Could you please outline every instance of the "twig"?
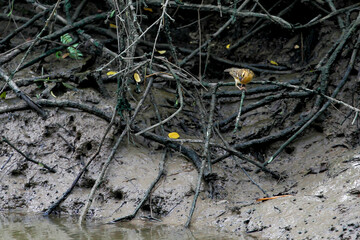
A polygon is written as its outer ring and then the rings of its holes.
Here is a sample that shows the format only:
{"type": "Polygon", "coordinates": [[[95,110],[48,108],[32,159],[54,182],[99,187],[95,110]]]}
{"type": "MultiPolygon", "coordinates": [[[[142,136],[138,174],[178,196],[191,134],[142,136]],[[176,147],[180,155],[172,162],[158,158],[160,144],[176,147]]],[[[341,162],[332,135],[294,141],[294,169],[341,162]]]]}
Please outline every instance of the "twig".
{"type": "MultiPolygon", "coordinates": [[[[270,15],[272,19],[270,19],[268,15],[266,14],[249,12],[247,11],[234,11],[234,9],[230,7],[225,7],[221,6],[221,11],[226,14],[234,15],[237,17],[254,17],[267,19],[269,20],[274,20],[283,27],[288,29],[292,29],[293,28],[292,24],[281,18],[276,16],[270,15]]],[[[204,5],[199,4],[185,3],[179,6],[171,0],[168,5],[168,7],[178,7],[184,9],[192,9],[190,10],[200,9],[201,11],[218,12],[219,12],[219,7],[214,5],[208,5],[204,4],[204,5]]],[[[149,0],[151,1],[147,1],[147,4],[152,5],[159,5],[160,3],[159,1],[153,0],[149,0]]]]}
{"type": "Polygon", "coordinates": [[[77,6],[71,19],[72,21],[72,22],[76,20],[78,17],[83,8],[87,2],[89,0],[82,0],[78,6],[77,6]]]}
{"type": "MultiPolygon", "coordinates": [[[[233,149],[240,150],[249,148],[255,146],[261,146],[268,145],[273,142],[277,141],[294,133],[295,132],[312,117],[310,116],[306,116],[298,121],[298,122],[285,129],[278,132],[269,136],[262,137],[257,139],[250,140],[246,142],[242,143],[238,143],[233,145],[233,149]]],[[[212,161],[212,165],[223,160],[230,156],[233,152],[226,150],[230,153],[227,153],[217,158],[212,161]]]]}
{"type": "Polygon", "coordinates": [[[179,97],[179,101],[180,105],[179,109],[172,114],[172,115],[165,119],[155,124],[140,131],[135,134],[137,136],[154,128],[164,124],[165,123],[169,121],[182,111],[183,107],[183,98],[182,87],[178,79],[179,79],[177,75],[168,64],[168,67],[175,79],[177,79],[177,89],[179,97]]]}
{"type": "MultiPolygon", "coordinates": [[[[262,86],[254,87],[247,89],[247,93],[246,91],[247,96],[262,93],[271,93],[278,92],[285,87],[274,84],[272,86],[271,84],[267,86],[260,85],[262,86]]],[[[241,97],[242,93],[242,91],[237,90],[233,90],[231,91],[218,91],[217,94],[217,98],[240,97],[241,97]]],[[[299,79],[293,79],[288,81],[288,83],[293,85],[302,83],[303,81],[299,79]]],[[[233,82],[225,83],[221,83],[221,86],[234,86],[233,82]]],[[[205,99],[211,98],[211,94],[204,94],[203,97],[205,99]]],[[[252,83],[261,83],[261,81],[252,81],[252,83]]]]}
{"type": "Polygon", "coordinates": [[[166,0],[164,4],[162,4],[162,12],[160,18],[159,16],[160,21],[158,21],[159,23],[158,30],[156,34],[155,38],[151,55],[150,63],[151,65],[154,56],[156,43],[161,30],[163,28],[165,19],[163,18],[167,17],[174,21],[167,13],[166,11],[169,0],[166,0]]]}
{"type": "MultiPolygon", "coordinates": [[[[202,59],[201,55],[202,51],[202,37],[201,24],[201,20],[200,11],[198,8],[197,12],[198,34],[199,57],[198,72],[198,78],[201,82],[202,80],[202,59]]],[[[204,0],[201,0],[201,5],[203,5],[204,0]]],[[[180,63],[179,66],[181,66],[180,63]]]]}
{"type": "MultiPolygon", "coordinates": [[[[336,10],[325,16],[321,18],[317,17],[309,21],[308,23],[300,25],[294,25],[279,17],[278,16],[270,15],[272,19],[276,21],[279,25],[286,29],[291,29],[289,30],[296,29],[307,28],[323,22],[333,17],[348,11],[356,8],[360,6],[360,3],[355,3],[353,5],[336,10]]],[[[205,5],[186,3],[181,5],[177,5],[174,1],[170,1],[167,7],[187,9],[195,10],[200,8],[201,11],[219,12],[219,7],[214,5],[205,5]]],[[[256,13],[243,11],[238,12],[234,13],[233,9],[228,7],[223,7],[222,5],[221,10],[223,14],[234,14],[238,17],[253,17],[266,19],[271,20],[267,14],[256,13]]],[[[150,0],[146,2],[149,5],[160,5],[161,1],[154,0],[150,0]]]]}
{"type": "Polygon", "coordinates": [[[174,45],[173,44],[173,40],[171,35],[170,26],[170,18],[166,16],[164,19],[165,22],[164,27],[164,32],[166,36],[167,41],[170,48],[170,52],[173,58],[176,65],[178,65],[178,59],[176,50],[174,45]]]}
{"type": "Polygon", "coordinates": [[[14,20],[14,21],[21,22],[25,22],[25,23],[29,21],[30,19],[26,17],[16,15],[15,16],[13,12],[9,18],[8,14],[2,13],[0,15],[0,20],[9,20],[10,18],[14,20]]]}
{"type": "Polygon", "coordinates": [[[13,155],[14,154],[10,154],[10,155],[7,161],[1,166],[0,170],[1,172],[10,161],[13,155]]]}
{"type": "Polygon", "coordinates": [[[9,86],[15,93],[17,96],[18,97],[25,101],[28,106],[34,110],[44,119],[48,118],[47,117],[47,113],[37,104],[29,97],[23,92],[21,91],[12,79],[11,77],[6,74],[2,68],[0,68],[0,78],[3,78],[9,86]]]}
{"type": "MultiPolygon", "coordinates": [[[[201,166],[201,162],[199,157],[197,153],[193,150],[176,142],[171,141],[169,138],[167,138],[148,132],[144,132],[141,136],[145,137],[147,139],[155,141],[168,147],[174,150],[179,152],[188,158],[194,165],[197,169],[199,171],[201,166]]],[[[133,126],[134,131],[138,131],[141,129],[137,128],[139,127],[133,126]]],[[[205,171],[204,176],[208,175],[207,171],[205,171]]]]}
{"type": "Polygon", "coordinates": [[[75,147],[70,143],[69,144],[69,140],[68,142],[60,133],[56,134],[69,146],[72,151],[75,151],[75,147]]]}
{"type": "MultiPolygon", "coordinates": [[[[16,70],[19,71],[28,67],[42,60],[48,56],[49,56],[55,53],[64,49],[69,46],[73,45],[77,40],[75,40],[70,43],[72,44],[68,44],[67,46],[60,46],[56,47],[44,52],[44,53],[37,57],[24,64],[16,70]]],[[[41,61],[40,64],[41,66],[41,61]]]]}
{"type": "Polygon", "coordinates": [[[104,133],[97,150],[89,160],[82,170],[80,171],[70,187],[66,190],[60,198],[47,209],[43,215],[46,216],[50,215],[63,201],[65,201],[75,187],[78,182],[89,166],[95,158],[99,153],[101,149],[105,139],[114,122],[116,114],[116,110],[114,110],[113,115],[109,124],[107,128],[104,133]]]}
{"type": "MultiPolygon", "coordinates": [[[[264,167],[265,166],[272,162],[288,144],[298,136],[306,128],[325,111],[329,106],[332,101],[333,100],[328,100],[317,113],[312,116],[310,120],[309,120],[292,136],[274,153],[268,161],[264,163],[264,167]]],[[[341,81],[336,88],[331,96],[333,98],[335,98],[341,89],[345,84],[347,81],[349,75],[354,65],[359,46],[360,46],[360,35],[359,35],[353,51],[352,55],[345,73],[341,81]]],[[[353,25],[356,26],[360,24],[360,14],[359,14],[355,24],[353,25]]],[[[351,31],[352,28],[351,28],[347,31],[351,31]]]]}
{"type": "MultiPolygon", "coordinates": [[[[326,0],[326,1],[328,4],[331,10],[334,12],[337,10],[332,0],[326,0]]],[[[340,29],[344,30],[345,26],[343,21],[340,16],[337,16],[338,22],[340,29]]]]}
{"type": "Polygon", "coordinates": [[[37,161],[31,158],[24,153],[15,146],[10,142],[8,140],[6,137],[2,136],[2,142],[4,142],[6,143],[19,153],[28,161],[29,161],[38,165],[41,167],[42,167],[53,173],[56,173],[56,170],[55,170],[44,163],[37,161]]]}
{"type": "MultiPolygon", "coordinates": [[[[330,69],[332,65],[335,61],[340,52],[343,48],[348,39],[349,39],[356,30],[360,24],[360,14],[359,14],[357,19],[354,21],[342,35],[340,40],[338,44],[334,43],[338,46],[336,47],[325,65],[319,68],[321,72],[320,77],[320,90],[322,94],[326,95],[326,94],[328,87],[329,75],[330,69]]],[[[316,101],[316,107],[320,106],[322,102],[322,98],[318,97],[316,101]]]]}
{"type": "Polygon", "coordinates": [[[149,197],[153,189],[158,182],[165,173],[164,170],[164,164],[167,157],[167,151],[166,148],[163,157],[164,158],[160,161],[159,168],[158,176],[156,178],[151,184],[146,192],[143,197],[141,201],[137,206],[133,212],[132,214],[119,218],[117,218],[113,220],[110,222],[108,223],[115,223],[121,221],[126,221],[131,220],[135,217],[137,213],[144,204],[149,197]]]}
{"type": "MultiPolygon", "coordinates": [[[[231,66],[233,66],[241,68],[248,68],[257,72],[269,73],[276,74],[288,74],[303,69],[303,68],[292,70],[291,71],[288,67],[282,66],[269,65],[259,64],[255,64],[239,62],[232,61],[227,59],[216,56],[212,54],[209,54],[209,58],[210,58],[215,61],[231,66]]],[[[189,54],[193,53],[193,50],[187,48],[181,47],[176,47],[176,49],[180,52],[189,54]]],[[[159,43],[155,46],[159,49],[164,49],[171,50],[170,46],[171,45],[162,43],[159,43]]],[[[142,40],[138,43],[148,46],[153,46],[152,42],[142,40]]],[[[203,57],[208,57],[208,53],[201,53],[202,58],[203,57]]]]}
{"type": "MultiPolygon", "coordinates": [[[[170,141],[170,139],[148,132],[145,132],[141,135],[146,138],[154,141],[164,145],[176,151],[178,151],[188,158],[194,165],[199,171],[201,163],[196,152],[191,149],[184,146],[175,142],[170,141]]],[[[61,108],[68,107],[78,109],[89,113],[99,117],[109,122],[111,121],[111,114],[105,112],[98,108],[75,102],[66,100],[59,101],[45,100],[38,100],[37,103],[42,106],[53,107],[63,107],[61,108]]],[[[0,109],[0,114],[8,112],[12,112],[25,110],[29,108],[27,105],[19,105],[14,107],[4,109],[0,109]]],[[[136,132],[140,131],[139,127],[133,126],[133,130],[136,132]]],[[[116,124],[120,124],[121,122],[115,120],[116,124]]],[[[207,172],[203,175],[207,176],[207,172]]]]}
{"type": "Polygon", "coordinates": [[[43,100],[37,100],[36,103],[42,106],[53,107],[67,107],[76,108],[86,112],[88,112],[103,119],[104,119],[109,122],[111,121],[112,117],[111,113],[107,113],[96,107],[83,104],[76,102],[65,100],[55,100],[57,101],[41,99],[43,100]]]}
{"type": "MultiPolygon", "coordinates": [[[[158,175],[157,177],[149,187],[142,200],[135,209],[133,213],[127,216],[115,219],[110,222],[110,223],[114,223],[119,221],[132,220],[136,215],[139,210],[143,205],[145,202],[149,197],[152,190],[160,179],[165,173],[164,167],[167,156],[168,148],[166,146],[163,157],[159,164],[159,170],[158,175]]],[[[155,109],[155,112],[159,122],[161,122],[161,117],[154,99],[153,96],[152,92],[150,92],[150,99],[155,109]]],[[[161,125],[161,131],[163,135],[165,135],[165,131],[163,125],[161,125]]],[[[151,211],[151,206],[150,209],[151,211]]]]}
{"type": "MultiPolygon", "coordinates": [[[[218,145],[218,147],[219,147],[227,151],[228,153],[223,155],[223,156],[217,158],[212,161],[212,164],[215,164],[223,160],[232,155],[234,155],[245,161],[258,167],[260,170],[270,174],[276,179],[281,179],[281,176],[278,174],[268,169],[260,163],[256,161],[250,159],[240,152],[235,149],[243,149],[249,146],[253,145],[251,141],[246,142],[248,143],[242,144],[236,144],[231,147],[226,147],[218,145]],[[246,147],[244,147],[241,146],[246,145],[246,147]]],[[[268,138],[267,138],[266,140],[273,140],[268,138]]],[[[266,139],[261,139],[264,140],[266,139]]]]}
{"type": "MultiPolygon", "coordinates": [[[[212,40],[213,39],[220,35],[229,25],[233,23],[233,16],[231,16],[226,23],[222,26],[214,33],[211,36],[206,42],[196,49],[182,60],[179,64],[179,66],[181,66],[183,65],[194,56],[199,52],[201,53],[201,49],[205,48],[212,40]]],[[[235,12],[239,12],[245,5],[246,4],[242,4],[235,12]]],[[[244,3],[248,2],[250,0],[246,0],[244,3]]],[[[203,5],[200,5],[199,8],[200,9],[203,5]]]]}
{"type": "Polygon", "coordinates": [[[13,75],[15,75],[18,71],[22,64],[25,60],[35,44],[36,43],[38,42],[41,36],[49,24],[51,19],[54,15],[56,10],[58,7],[60,3],[60,0],[57,0],[57,1],[50,15],[45,22],[45,24],[43,28],[40,32],[32,42],[27,51],[22,58],[20,62],[16,68],[13,72],[13,75]]]}
{"type": "MultiPolygon", "coordinates": [[[[252,36],[270,24],[271,24],[270,22],[266,22],[259,26],[260,27],[255,28],[261,20],[262,22],[263,20],[264,19],[259,19],[257,23],[255,23],[251,30],[244,36],[242,37],[230,46],[229,51],[229,52],[233,52],[238,46],[246,41],[252,36]]],[[[299,0],[295,0],[288,6],[283,10],[276,15],[279,17],[280,17],[289,11],[299,0]]],[[[283,0],[280,0],[276,3],[275,3],[273,7],[269,9],[269,11],[274,7],[280,2],[283,0]]]]}
{"type": "Polygon", "coordinates": [[[3,44],[4,44],[11,40],[15,35],[23,30],[27,27],[34,23],[37,20],[50,11],[50,9],[45,9],[44,11],[37,14],[32,18],[24,24],[23,25],[16,29],[7,36],[0,40],[0,45],[3,44]]]}
{"type": "MultiPolygon", "coordinates": [[[[77,32],[79,34],[92,43],[95,47],[99,47],[101,44],[90,36],[80,29],[78,29],[77,32]]],[[[104,53],[110,56],[115,57],[118,55],[106,47],[102,46],[102,51],[103,49],[104,53]]],[[[58,14],[55,15],[55,16],[58,20],[67,25],[70,25],[70,23],[58,14]]],[[[76,17],[77,13],[76,13],[78,10],[79,12],[82,7],[81,5],[88,0],[83,0],[82,3],[80,3],[75,12],[73,16],[72,21],[75,21],[74,17],[76,17]]],[[[46,7],[36,2],[32,3],[37,7],[42,9],[46,9],[46,7]]],[[[76,22],[76,24],[84,20],[86,19],[84,19],[76,22]]],[[[84,25],[86,28],[85,24],[84,25]]]]}
{"type": "Polygon", "coordinates": [[[245,90],[242,90],[242,94],[241,99],[239,106],[239,108],[235,123],[234,134],[238,129],[239,123],[242,109],[243,103],[243,101],[245,97],[245,90]]]}
{"type": "Polygon", "coordinates": [[[278,82],[268,81],[253,81],[254,84],[272,84],[285,87],[301,90],[311,93],[317,94],[333,102],[337,103],[346,107],[356,112],[360,112],[360,109],[352,106],[342,101],[336,99],[329,96],[325,95],[317,90],[313,90],[302,86],[298,86],[287,83],[278,82]]]}
{"type": "MultiPolygon", "coordinates": [[[[253,184],[259,188],[267,197],[268,195],[265,190],[261,188],[259,184],[256,183],[243,167],[240,164],[240,167],[245,174],[253,184]]],[[[215,130],[218,135],[226,147],[226,148],[231,149],[230,145],[229,144],[223,137],[220,132],[218,128],[215,128],[215,130]]],[[[235,158],[234,155],[230,156],[232,157],[235,162],[235,158]]],[[[259,164],[260,166],[262,165],[260,164],[259,164]]],[[[243,157],[245,157],[244,155],[243,157]]],[[[261,167],[260,169],[262,169],[261,167]]]]}
{"type": "MultiPolygon", "coordinates": [[[[249,104],[243,107],[242,112],[242,114],[246,114],[245,113],[270,103],[281,99],[292,98],[302,98],[307,97],[312,95],[311,93],[307,92],[285,92],[281,93],[265,97],[257,102],[249,104]]],[[[218,122],[217,124],[221,127],[225,126],[231,122],[236,118],[237,114],[238,113],[235,113],[227,118],[218,122]]]]}
{"type": "Polygon", "coordinates": [[[210,172],[211,174],[211,165],[209,153],[209,145],[212,133],[214,111],[216,103],[216,91],[218,87],[219,86],[215,85],[212,90],[212,97],[210,106],[210,110],[208,123],[206,131],[204,149],[203,155],[203,159],[201,164],[200,171],[198,177],[197,185],[195,193],[190,211],[187,222],[186,222],[185,226],[187,229],[190,225],[191,221],[195,208],[198,196],[199,196],[204,171],[206,163],[207,159],[208,160],[210,172]]]}
{"type": "Polygon", "coordinates": [[[141,39],[147,32],[161,20],[159,17],[154,23],[153,23],[144,31],[139,35],[137,39],[136,39],[125,48],[122,52],[118,54],[112,59],[107,63],[100,67],[95,70],[98,71],[102,71],[112,63],[119,58],[122,58],[122,55],[125,53],[141,39]]]}
{"type": "Polygon", "coordinates": [[[312,20],[307,23],[303,25],[296,26],[294,27],[295,29],[308,28],[315,25],[323,22],[333,17],[348,11],[353,10],[359,7],[360,7],[360,3],[356,3],[356,4],[351,5],[347,7],[342,8],[332,12],[329,14],[317,20],[312,20]]]}
{"type": "Polygon", "coordinates": [[[219,62],[230,66],[242,68],[248,68],[254,71],[254,72],[261,73],[281,74],[289,74],[294,72],[296,70],[281,70],[278,68],[280,70],[263,69],[256,66],[256,65],[238,62],[233,61],[226,59],[217,57],[213,55],[210,55],[211,59],[215,60],[219,62]]]}
{"type": "Polygon", "coordinates": [[[131,126],[140,110],[141,106],[142,106],[144,101],[150,90],[153,82],[153,79],[151,78],[146,89],[133,114],[128,124],[123,131],[113,147],[111,152],[107,160],[104,164],[98,177],[94,185],[91,190],[86,203],[82,212],[79,218],[79,222],[80,226],[82,224],[89,209],[92,203],[92,202],[95,192],[103,180],[103,179],[108,168],[117,150],[125,135],[131,130],[131,126]]]}
{"type": "MultiPolygon", "coordinates": [[[[68,32],[70,32],[82,27],[95,21],[103,19],[107,17],[107,14],[103,13],[102,14],[98,14],[93,16],[90,16],[76,22],[71,25],[68,25],[44,37],[39,40],[39,44],[43,43],[45,41],[56,39],[68,32]]],[[[28,49],[34,40],[26,42],[19,47],[12,51],[8,54],[0,59],[0,64],[3,64],[13,59],[19,54],[28,49]]]]}
{"type": "Polygon", "coordinates": [[[281,25],[283,24],[280,22],[278,22],[278,20],[273,18],[269,12],[264,8],[262,4],[259,4],[261,3],[257,0],[254,0],[260,7],[262,9],[272,22],[277,23],[279,23],[281,25]]]}

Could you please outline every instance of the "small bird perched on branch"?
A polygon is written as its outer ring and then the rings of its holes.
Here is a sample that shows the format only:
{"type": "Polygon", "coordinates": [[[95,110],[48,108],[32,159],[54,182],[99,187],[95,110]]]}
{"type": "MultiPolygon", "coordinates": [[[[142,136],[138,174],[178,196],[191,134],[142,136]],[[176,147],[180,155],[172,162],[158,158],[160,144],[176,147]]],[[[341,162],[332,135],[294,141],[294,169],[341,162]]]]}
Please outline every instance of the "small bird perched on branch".
{"type": "Polygon", "coordinates": [[[245,85],[251,81],[255,75],[253,71],[249,69],[231,68],[224,70],[224,72],[227,72],[234,78],[235,82],[235,86],[241,90],[246,90],[245,85]],[[238,84],[242,84],[241,85],[239,88],[238,84]]]}

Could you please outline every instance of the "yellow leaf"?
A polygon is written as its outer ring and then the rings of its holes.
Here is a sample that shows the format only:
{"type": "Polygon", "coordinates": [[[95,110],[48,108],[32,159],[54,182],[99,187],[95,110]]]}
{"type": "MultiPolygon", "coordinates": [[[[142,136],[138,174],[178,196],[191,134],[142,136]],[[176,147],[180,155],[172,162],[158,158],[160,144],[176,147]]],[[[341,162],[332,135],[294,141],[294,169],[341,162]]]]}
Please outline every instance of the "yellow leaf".
{"type": "Polygon", "coordinates": [[[110,28],[115,28],[116,30],[117,26],[114,24],[110,24],[110,26],[109,24],[110,28]]]}
{"type": "Polygon", "coordinates": [[[50,90],[51,95],[55,98],[56,98],[55,94],[51,91],[50,90]]]}
{"type": "Polygon", "coordinates": [[[145,8],[142,8],[146,11],[152,12],[154,11],[150,8],[143,7],[145,8]]]}
{"type": "Polygon", "coordinates": [[[172,132],[168,134],[168,137],[172,139],[177,139],[181,136],[176,132],[172,132]]]}
{"type": "Polygon", "coordinates": [[[269,62],[274,65],[278,66],[278,63],[272,60],[269,62]]]}
{"type": "Polygon", "coordinates": [[[157,51],[159,54],[163,54],[166,53],[166,50],[161,50],[157,51]]]}
{"type": "Polygon", "coordinates": [[[135,72],[134,74],[134,78],[137,83],[141,82],[141,79],[138,73],[135,72]]]}
{"type": "Polygon", "coordinates": [[[116,74],[118,72],[113,71],[109,71],[108,73],[107,71],[107,76],[111,76],[116,74]]]}
{"type": "Polygon", "coordinates": [[[231,45],[229,44],[227,44],[226,47],[226,49],[229,49],[231,45]]]}

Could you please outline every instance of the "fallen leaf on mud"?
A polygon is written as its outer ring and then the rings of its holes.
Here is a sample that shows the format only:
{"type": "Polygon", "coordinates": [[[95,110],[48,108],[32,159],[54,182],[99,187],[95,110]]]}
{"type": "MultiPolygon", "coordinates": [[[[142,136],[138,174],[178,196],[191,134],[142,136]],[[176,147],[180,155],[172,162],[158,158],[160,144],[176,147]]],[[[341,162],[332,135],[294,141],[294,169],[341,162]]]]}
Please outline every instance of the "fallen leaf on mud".
{"type": "Polygon", "coordinates": [[[161,50],[157,51],[159,54],[163,54],[166,53],[166,50],[161,50]]]}
{"type": "Polygon", "coordinates": [[[279,66],[277,65],[280,65],[276,62],[272,60],[269,62],[273,65],[279,66]]]}
{"type": "Polygon", "coordinates": [[[152,12],[154,11],[150,8],[143,7],[145,8],[142,8],[146,11],[152,12]]]}
{"type": "Polygon", "coordinates": [[[141,79],[138,73],[134,73],[134,78],[137,83],[141,82],[141,79]]]}
{"type": "Polygon", "coordinates": [[[111,76],[116,74],[118,72],[113,71],[109,71],[108,73],[107,71],[107,76],[111,76]]]}
{"type": "Polygon", "coordinates": [[[282,197],[294,196],[292,195],[282,195],[278,196],[264,198],[260,198],[256,200],[257,202],[270,200],[275,199],[282,197]]]}
{"type": "Polygon", "coordinates": [[[177,139],[181,136],[176,132],[172,132],[168,134],[168,137],[172,139],[177,139]]]}
{"type": "Polygon", "coordinates": [[[117,26],[114,24],[110,24],[110,26],[109,24],[110,28],[115,28],[116,30],[117,26]]]}
{"type": "Polygon", "coordinates": [[[229,49],[231,45],[229,43],[228,45],[227,43],[226,48],[229,49]]]}

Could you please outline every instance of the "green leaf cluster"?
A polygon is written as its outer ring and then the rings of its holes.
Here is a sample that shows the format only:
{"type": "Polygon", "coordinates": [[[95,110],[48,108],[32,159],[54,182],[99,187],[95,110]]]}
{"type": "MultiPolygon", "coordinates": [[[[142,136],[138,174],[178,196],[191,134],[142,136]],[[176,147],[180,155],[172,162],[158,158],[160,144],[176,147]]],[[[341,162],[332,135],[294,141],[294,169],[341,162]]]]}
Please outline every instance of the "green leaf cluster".
{"type": "MultiPolygon", "coordinates": [[[[83,55],[77,48],[79,44],[77,43],[70,46],[66,49],[69,51],[69,56],[73,59],[78,59],[76,60],[82,59],[83,55]]],[[[64,44],[70,44],[73,40],[70,34],[67,33],[61,36],[61,42],[64,44]]]]}

